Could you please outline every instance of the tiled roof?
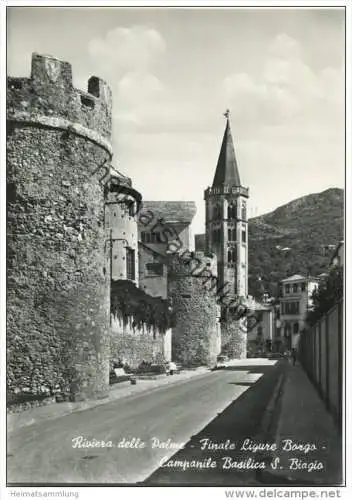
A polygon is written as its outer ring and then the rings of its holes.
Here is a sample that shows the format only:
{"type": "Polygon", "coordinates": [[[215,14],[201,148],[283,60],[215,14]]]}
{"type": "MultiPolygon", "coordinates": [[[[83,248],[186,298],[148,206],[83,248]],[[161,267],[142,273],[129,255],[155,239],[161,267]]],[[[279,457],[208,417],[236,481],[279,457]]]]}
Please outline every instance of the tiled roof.
{"type": "Polygon", "coordinates": [[[292,275],[291,277],[286,278],[280,281],[283,283],[292,282],[290,281],[305,280],[315,280],[318,278],[312,277],[307,277],[297,274],[296,275],[292,275]]]}
{"type": "Polygon", "coordinates": [[[307,279],[306,277],[301,275],[295,274],[290,277],[286,278],[280,281],[283,282],[287,282],[299,280],[303,280],[307,279]]]}
{"type": "Polygon", "coordinates": [[[172,222],[191,223],[196,213],[196,206],[195,202],[191,201],[143,201],[142,206],[141,213],[149,211],[153,213],[153,220],[161,218],[170,223],[172,222]]]}

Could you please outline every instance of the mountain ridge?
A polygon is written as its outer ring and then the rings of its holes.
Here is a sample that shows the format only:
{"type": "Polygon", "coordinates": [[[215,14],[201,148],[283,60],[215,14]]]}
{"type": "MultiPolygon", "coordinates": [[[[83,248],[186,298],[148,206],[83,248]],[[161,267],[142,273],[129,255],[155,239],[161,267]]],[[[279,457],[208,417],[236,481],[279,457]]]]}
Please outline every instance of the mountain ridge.
{"type": "Polygon", "coordinates": [[[273,295],[277,295],[277,285],[280,280],[296,273],[307,275],[316,276],[326,271],[334,248],[343,237],[344,225],[344,189],[333,187],[320,192],[303,196],[278,207],[271,212],[249,219],[249,293],[259,298],[264,291],[273,295]]]}

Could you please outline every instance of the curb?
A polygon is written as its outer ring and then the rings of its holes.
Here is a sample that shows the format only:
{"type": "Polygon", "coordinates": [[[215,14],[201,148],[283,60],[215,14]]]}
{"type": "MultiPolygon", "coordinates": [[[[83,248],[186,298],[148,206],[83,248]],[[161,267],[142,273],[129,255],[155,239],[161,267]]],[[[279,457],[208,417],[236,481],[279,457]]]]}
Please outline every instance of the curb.
{"type": "MultiPolygon", "coordinates": [[[[206,368],[201,370],[197,373],[193,371],[180,379],[176,376],[175,379],[165,378],[156,380],[167,380],[167,382],[150,387],[146,387],[141,390],[131,390],[115,397],[109,397],[114,394],[114,390],[111,391],[109,396],[103,399],[97,400],[89,400],[78,404],[81,405],[74,408],[63,408],[60,410],[60,403],[54,403],[48,406],[58,405],[58,412],[49,416],[35,419],[28,414],[32,411],[30,410],[26,410],[20,413],[10,414],[7,415],[7,433],[10,433],[25,427],[29,427],[36,424],[40,424],[47,421],[52,421],[65,416],[95,408],[135,395],[141,395],[153,392],[166,387],[177,385],[202,376],[208,375],[212,373],[209,369],[206,368]],[[16,417],[26,416],[29,418],[21,422],[16,422],[16,417]]],[[[73,405],[76,403],[68,403],[73,405]]],[[[155,379],[150,381],[155,382],[155,379]]],[[[116,388],[118,393],[118,388],[116,388]]]]}
{"type": "MultiPolygon", "coordinates": [[[[280,374],[279,379],[276,384],[272,395],[263,416],[261,423],[262,435],[260,436],[264,442],[276,443],[278,439],[282,409],[282,397],[287,380],[287,372],[285,372],[280,374]]],[[[286,483],[285,478],[267,470],[267,468],[264,470],[257,470],[255,476],[258,482],[266,485],[273,484],[286,483]]],[[[260,460],[264,462],[268,467],[272,462],[276,452],[268,451],[258,455],[260,460]]]]}
{"type": "MultiPolygon", "coordinates": [[[[289,379],[287,370],[284,371],[275,387],[274,392],[263,418],[263,437],[269,442],[279,444],[279,439],[282,422],[282,410],[283,396],[287,383],[289,379]]],[[[276,452],[270,452],[260,457],[268,467],[264,470],[258,470],[256,473],[256,478],[258,482],[266,486],[271,486],[276,487],[281,486],[324,487],[324,483],[318,481],[303,479],[299,477],[292,477],[289,471],[280,473],[273,470],[269,470],[270,465],[276,456],[276,452]]],[[[325,486],[332,486],[330,483],[325,486]]]]}

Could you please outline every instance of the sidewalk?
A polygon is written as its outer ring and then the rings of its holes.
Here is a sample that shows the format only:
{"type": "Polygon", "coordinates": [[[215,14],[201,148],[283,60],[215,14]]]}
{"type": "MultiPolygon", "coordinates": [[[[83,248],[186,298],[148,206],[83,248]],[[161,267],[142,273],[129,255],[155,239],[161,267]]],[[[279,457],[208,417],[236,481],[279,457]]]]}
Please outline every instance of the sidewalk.
{"type": "Polygon", "coordinates": [[[119,399],[139,393],[148,392],[152,391],[167,385],[175,385],[190,379],[206,375],[212,373],[207,367],[200,367],[193,370],[183,370],[181,373],[170,376],[162,375],[150,380],[142,380],[138,379],[137,384],[133,385],[128,381],[116,384],[111,386],[108,397],[97,400],[91,400],[79,402],[71,402],[53,403],[47,406],[35,407],[17,414],[7,414],[7,432],[9,433],[22,427],[40,423],[47,420],[53,420],[70,414],[74,412],[82,411],[110,403],[119,399]]]}
{"type": "Polygon", "coordinates": [[[277,469],[262,474],[262,482],[274,485],[285,484],[315,486],[342,485],[342,439],[333,421],[317,391],[300,365],[293,366],[288,363],[279,399],[272,435],[277,446],[277,451],[272,453],[271,460],[276,457],[280,460],[277,469]]]}

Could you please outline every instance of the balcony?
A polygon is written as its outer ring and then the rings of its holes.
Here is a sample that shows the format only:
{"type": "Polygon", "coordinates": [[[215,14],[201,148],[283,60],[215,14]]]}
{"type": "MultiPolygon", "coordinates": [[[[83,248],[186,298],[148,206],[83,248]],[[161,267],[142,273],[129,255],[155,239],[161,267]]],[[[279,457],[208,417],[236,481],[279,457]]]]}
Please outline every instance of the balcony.
{"type": "Polygon", "coordinates": [[[233,187],[227,186],[222,186],[220,187],[209,187],[205,190],[204,194],[204,198],[206,199],[211,196],[221,195],[236,194],[243,196],[247,198],[249,197],[249,188],[247,188],[240,186],[233,187]]]}

